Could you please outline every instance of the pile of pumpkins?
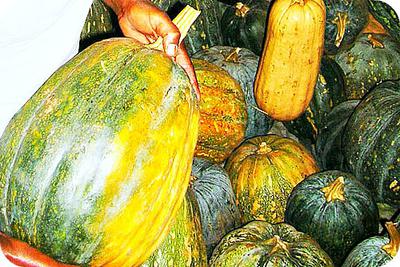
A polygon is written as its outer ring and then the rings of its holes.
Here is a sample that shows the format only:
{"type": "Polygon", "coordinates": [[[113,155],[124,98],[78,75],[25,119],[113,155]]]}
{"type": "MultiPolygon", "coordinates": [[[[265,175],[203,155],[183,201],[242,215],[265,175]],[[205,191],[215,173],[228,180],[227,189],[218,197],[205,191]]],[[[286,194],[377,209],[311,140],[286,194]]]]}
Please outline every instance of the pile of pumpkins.
{"type": "MultiPolygon", "coordinates": [[[[81,52],[52,75],[49,79],[13,118],[0,140],[0,230],[27,243],[60,262],[86,266],[382,266],[394,258],[400,245],[400,22],[394,9],[380,0],[245,0],[238,2],[227,0],[152,0],[173,18],[185,4],[202,11],[185,39],[185,45],[192,59],[201,93],[199,102],[183,70],[161,52],[137,45],[122,37],[115,15],[99,0],[94,0],[81,36],[81,52]],[[314,34],[310,30],[297,40],[275,43],[309,63],[301,65],[297,59],[286,63],[287,72],[294,77],[312,76],[308,66],[318,66],[310,96],[288,97],[283,91],[271,102],[284,104],[289,117],[272,116],[260,103],[256,86],[261,78],[257,74],[261,64],[273,64],[265,50],[266,36],[277,20],[289,30],[294,20],[307,20],[303,8],[305,4],[316,21],[322,18],[325,24],[320,52],[316,46],[310,50],[319,57],[313,58],[295,46],[314,34]],[[287,11],[284,7],[291,7],[291,19],[281,19],[287,11]]],[[[288,83],[275,75],[274,82],[277,86],[288,83]]]]}

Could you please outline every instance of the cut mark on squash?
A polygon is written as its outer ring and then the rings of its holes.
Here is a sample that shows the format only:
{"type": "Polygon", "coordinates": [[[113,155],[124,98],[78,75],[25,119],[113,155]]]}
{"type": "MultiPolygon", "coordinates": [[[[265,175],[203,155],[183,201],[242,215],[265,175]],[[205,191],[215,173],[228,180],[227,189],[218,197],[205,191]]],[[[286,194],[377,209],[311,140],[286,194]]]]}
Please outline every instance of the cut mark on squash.
{"type": "Polygon", "coordinates": [[[328,202],[332,202],[335,200],[345,201],[344,190],[344,178],[343,176],[339,176],[334,182],[327,186],[321,189],[321,190],[325,195],[326,201],[328,202]]]}
{"type": "Polygon", "coordinates": [[[385,225],[389,235],[390,241],[389,243],[383,246],[382,247],[383,250],[393,258],[395,257],[399,249],[400,245],[400,234],[396,227],[396,225],[392,222],[386,222],[385,225]]]}
{"type": "Polygon", "coordinates": [[[337,33],[335,41],[335,46],[339,48],[344,38],[346,27],[348,22],[349,22],[347,13],[345,13],[339,12],[338,14],[332,22],[332,23],[336,25],[337,29],[337,33]]]}

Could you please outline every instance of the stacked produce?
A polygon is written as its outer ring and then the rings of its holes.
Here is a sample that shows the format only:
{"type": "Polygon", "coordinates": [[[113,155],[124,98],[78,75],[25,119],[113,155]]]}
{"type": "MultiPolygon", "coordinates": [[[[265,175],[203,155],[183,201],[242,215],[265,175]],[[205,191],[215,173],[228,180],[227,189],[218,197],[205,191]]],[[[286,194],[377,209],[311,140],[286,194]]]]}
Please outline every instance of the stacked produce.
{"type": "Polygon", "coordinates": [[[136,45],[121,35],[113,13],[99,1],[95,0],[81,35],[82,51],[55,73],[14,117],[0,140],[0,230],[6,234],[23,241],[60,262],[84,266],[342,266],[381,266],[394,260],[400,245],[400,20],[391,6],[379,0],[181,0],[153,0],[173,18],[187,3],[202,12],[185,39],[199,83],[201,98],[197,99],[184,71],[162,52],[136,45]]]}

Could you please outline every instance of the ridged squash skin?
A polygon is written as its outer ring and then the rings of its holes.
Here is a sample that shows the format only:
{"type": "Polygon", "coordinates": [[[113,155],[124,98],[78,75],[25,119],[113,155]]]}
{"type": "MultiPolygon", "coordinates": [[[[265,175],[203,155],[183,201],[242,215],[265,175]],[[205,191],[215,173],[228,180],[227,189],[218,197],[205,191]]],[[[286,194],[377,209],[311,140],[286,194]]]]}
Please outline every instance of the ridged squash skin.
{"type": "Polygon", "coordinates": [[[196,199],[192,191],[188,190],[181,206],[177,214],[167,237],[162,243],[145,262],[141,267],[152,267],[187,266],[206,267],[208,266],[207,262],[206,247],[202,232],[200,212],[196,199]]]}
{"type": "Polygon", "coordinates": [[[280,267],[302,267],[306,266],[313,267],[334,267],[333,262],[324,250],[308,235],[298,231],[290,225],[285,223],[273,224],[263,221],[252,221],[242,227],[232,231],[224,237],[214,251],[210,263],[210,267],[230,267],[234,266],[241,267],[267,266],[280,267]]]}
{"type": "Polygon", "coordinates": [[[11,120],[0,140],[0,231],[26,242],[55,259],[67,263],[88,266],[137,266],[146,260],[165,237],[184,197],[189,180],[198,127],[199,115],[197,100],[189,81],[184,71],[163,53],[136,45],[129,38],[117,38],[98,42],[77,55],[54,73],[11,120]]]}
{"type": "Polygon", "coordinates": [[[224,70],[216,65],[205,60],[197,59],[192,59],[199,86],[201,95],[200,106],[200,117],[198,141],[196,145],[195,156],[207,159],[217,163],[222,163],[243,140],[245,136],[247,121],[247,117],[246,104],[243,92],[238,82],[224,70]]]}
{"type": "Polygon", "coordinates": [[[206,243],[207,251],[207,256],[210,257],[213,250],[225,234],[238,227],[241,225],[241,218],[239,210],[236,204],[236,200],[228,174],[219,164],[215,164],[207,160],[199,158],[194,158],[192,168],[192,175],[189,190],[194,192],[195,197],[199,205],[203,235],[206,243]]]}
{"type": "Polygon", "coordinates": [[[215,46],[208,49],[202,50],[193,55],[193,58],[197,58],[205,60],[214,64],[226,70],[240,85],[243,91],[246,103],[246,108],[248,117],[247,122],[245,135],[245,139],[257,136],[267,134],[272,126],[273,122],[268,116],[257,107],[257,105],[254,94],[254,86],[253,86],[258,67],[259,57],[250,50],[245,48],[226,46],[215,46]]]}
{"type": "Polygon", "coordinates": [[[324,43],[325,17],[325,3],[321,0],[277,0],[272,4],[267,27],[267,36],[260,62],[255,83],[255,95],[258,106],[274,119],[281,121],[287,121],[292,120],[300,116],[306,109],[313,95],[314,88],[317,80],[324,43]]]}
{"type": "Polygon", "coordinates": [[[400,140],[399,136],[400,128],[400,80],[396,81],[386,81],[377,86],[363,99],[349,119],[344,132],[342,146],[344,153],[346,163],[352,173],[368,188],[372,191],[375,198],[378,202],[390,205],[397,210],[400,206],[400,140]]]}
{"type": "Polygon", "coordinates": [[[314,174],[306,178],[293,189],[288,200],[285,215],[285,222],[296,228],[297,230],[308,234],[317,241],[320,246],[329,254],[336,266],[341,266],[346,257],[350,252],[358,243],[367,238],[378,234],[379,219],[377,206],[370,191],[357,180],[352,174],[334,170],[330,170],[314,174]]]}
{"type": "Polygon", "coordinates": [[[341,50],[335,57],[335,61],[340,65],[344,73],[345,87],[346,99],[360,99],[376,85],[386,80],[395,80],[400,79],[400,51],[400,43],[390,36],[386,34],[362,33],[357,38],[350,48],[341,50]]]}
{"type": "Polygon", "coordinates": [[[294,187],[307,176],[313,174],[319,170],[314,158],[301,144],[289,138],[286,138],[275,135],[268,135],[248,139],[241,144],[231,155],[227,161],[225,167],[230,177],[233,189],[235,193],[238,206],[243,218],[243,223],[255,220],[263,220],[273,223],[283,222],[287,198],[294,187]]]}

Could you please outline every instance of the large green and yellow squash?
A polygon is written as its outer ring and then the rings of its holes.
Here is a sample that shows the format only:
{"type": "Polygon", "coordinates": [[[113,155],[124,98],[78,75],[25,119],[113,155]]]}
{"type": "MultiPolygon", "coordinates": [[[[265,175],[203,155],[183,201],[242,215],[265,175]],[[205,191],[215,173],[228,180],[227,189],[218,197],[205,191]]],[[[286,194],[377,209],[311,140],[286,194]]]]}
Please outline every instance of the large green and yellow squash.
{"type": "Polygon", "coordinates": [[[336,54],[339,49],[347,49],[355,40],[357,36],[368,22],[368,0],[324,0],[326,7],[326,18],[325,41],[325,54],[336,54]]]}
{"type": "Polygon", "coordinates": [[[374,88],[361,102],[357,107],[347,123],[343,138],[342,147],[344,151],[345,161],[352,173],[365,185],[370,189],[378,202],[387,204],[397,209],[400,207],[400,140],[399,136],[400,128],[400,80],[396,81],[387,81],[374,88]]]}
{"type": "Polygon", "coordinates": [[[245,0],[236,2],[232,7],[226,8],[221,20],[221,31],[224,45],[245,48],[249,49],[257,55],[261,55],[263,48],[268,12],[271,2],[271,0],[245,0]]]}
{"type": "Polygon", "coordinates": [[[367,238],[378,234],[379,221],[378,210],[377,206],[371,194],[366,187],[361,184],[352,174],[339,171],[325,171],[309,176],[294,188],[288,200],[285,215],[285,222],[290,224],[300,231],[308,234],[315,239],[322,248],[330,255],[336,266],[340,266],[355,245],[367,238]]]}
{"type": "Polygon", "coordinates": [[[165,240],[141,266],[144,267],[182,267],[186,266],[207,267],[207,259],[205,242],[203,238],[200,213],[195,196],[191,190],[188,190],[181,206],[175,218],[170,231],[165,240]]]}
{"type": "Polygon", "coordinates": [[[245,135],[245,139],[261,135],[266,135],[272,126],[273,122],[268,116],[257,107],[254,95],[254,82],[258,66],[259,57],[250,50],[245,48],[225,46],[215,46],[208,49],[202,50],[193,55],[193,58],[200,58],[212,63],[226,70],[240,85],[243,91],[245,97],[247,114],[248,116],[245,135]]]}
{"type": "Polygon", "coordinates": [[[200,120],[198,140],[195,151],[195,156],[202,158],[208,159],[216,163],[222,163],[230,154],[243,140],[245,136],[247,121],[246,105],[243,92],[238,82],[226,71],[216,65],[205,60],[197,59],[192,59],[201,93],[200,110],[200,120]]]}
{"type": "Polygon", "coordinates": [[[117,38],[98,42],[83,51],[57,70],[17,113],[8,125],[0,140],[0,230],[8,235],[26,242],[48,255],[62,262],[87,266],[137,266],[146,260],[167,235],[173,220],[183,200],[189,180],[193,155],[197,137],[199,116],[198,105],[194,91],[185,72],[163,53],[136,45],[131,39],[117,38]]]}
{"type": "Polygon", "coordinates": [[[243,217],[243,222],[248,222],[252,220],[264,220],[273,223],[282,222],[284,218],[284,213],[287,199],[292,189],[301,181],[306,177],[318,171],[317,165],[311,154],[299,143],[289,138],[286,138],[275,135],[268,135],[248,139],[241,144],[231,155],[227,161],[225,167],[230,177],[236,197],[237,203],[243,217]]]}
{"type": "Polygon", "coordinates": [[[336,62],[340,65],[344,73],[345,87],[346,99],[360,99],[370,90],[376,85],[386,80],[393,80],[400,79],[400,51],[400,43],[390,36],[386,34],[362,33],[357,38],[351,47],[340,51],[335,57],[336,62]]]}
{"type": "Polygon", "coordinates": [[[321,58],[323,51],[323,45],[325,25],[325,6],[323,0],[275,0],[272,5],[267,26],[267,35],[262,54],[255,82],[255,96],[258,106],[274,119],[282,121],[287,121],[292,120],[300,116],[306,109],[313,95],[314,88],[317,81],[321,58]]]}
{"type": "MultiPolygon", "coordinates": [[[[391,222],[387,222],[385,225],[387,230],[389,234],[389,237],[381,236],[377,236],[371,237],[359,243],[350,253],[341,267],[362,267],[366,266],[371,267],[380,267],[390,263],[397,254],[400,246],[400,233],[396,228],[395,224],[391,222]]],[[[393,265],[386,265],[389,266],[395,266],[393,265]]]]}
{"type": "Polygon", "coordinates": [[[189,191],[193,191],[199,206],[203,235],[207,250],[207,256],[210,257],[213,250],[225,234],[241,225],[241,218],[239,210],[236,204],[236,200],[228,174],[219,164],[215,164],[207,160],[199,158],[194,158],[192,168],[192,174],[189,191]]]}
{"type": "Polygon", "coordinates": [[[214,251],[210,263],[210,267],[230,267],[234,266],[241,267],[265,266],[288,267],[334,267],[333,262],[324,250],[308,235],[298,231],[290,225],[285,223],[273,224],[263,221],[253,221],[240,228],[234,230],[224,237],[214,251]]]}

